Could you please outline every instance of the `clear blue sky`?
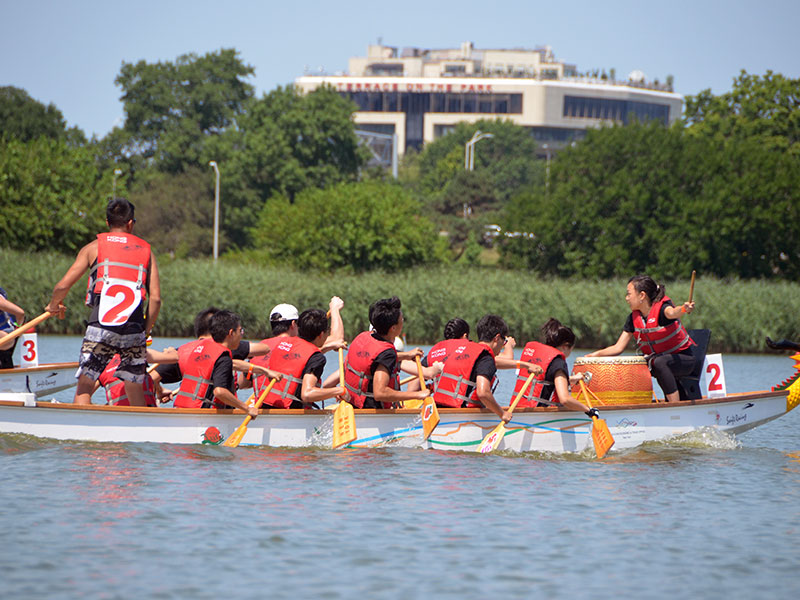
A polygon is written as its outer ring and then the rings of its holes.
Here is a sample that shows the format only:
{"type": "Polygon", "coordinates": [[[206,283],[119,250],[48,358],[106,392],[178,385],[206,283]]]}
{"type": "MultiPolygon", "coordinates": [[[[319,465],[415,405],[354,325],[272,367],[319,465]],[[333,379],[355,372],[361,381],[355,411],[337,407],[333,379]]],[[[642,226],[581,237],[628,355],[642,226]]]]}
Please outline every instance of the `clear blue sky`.
{"type": "Polygon", "coordinates": [[[563,2],[526,0],[438,2],[434,1],[358,2],[347,0],[265,1],[149,0],[127,1],[107,0],[0,0],[0,86],[19,86],[44,104],[55,103],[69,124],[102,136],[124,118],[119,89],[114,83],[122,62],[171,60],[190,51],[199,54],[225,47],[236,47],[243,61],[255,68],[254,84],[259,95],[321,66],[329,72],[346,70],[349,56],[365,55],[367,45],[381,38],[385,44],[400,47],[453,47],[470,40],[479,48],[552,46],[556,58],[576,65],[579,71],[615,68],[619,77],[639,68],[649,80],[674,75],[676,91],[685,95],[711,88],[714,93],[727,92],[741,69],[761,75],[769,69],[793,78],[800,77],[800,0],[697,0],[627,1],[567,0],[563,2]]]}

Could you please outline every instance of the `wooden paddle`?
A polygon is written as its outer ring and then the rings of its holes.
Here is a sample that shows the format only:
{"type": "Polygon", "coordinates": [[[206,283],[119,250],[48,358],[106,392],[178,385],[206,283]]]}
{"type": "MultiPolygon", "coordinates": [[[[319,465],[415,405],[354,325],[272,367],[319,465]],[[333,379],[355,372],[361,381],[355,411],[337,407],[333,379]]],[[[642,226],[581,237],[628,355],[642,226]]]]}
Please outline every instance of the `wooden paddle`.
{"type": "MultiPolygon", "coordinates": [[[[479,448],[479,452],[483,453],[487,453],[491,452],[497,448],[505,435],[506,428],[505,423],[501,421],[501,423],[492,430],[483,440],[479,448]]],[[[513,402],[509,408],[509,412],[512,412],[529,387],[536,374],[531,372],[513,402]]]]}
{"type": "MultiPolygon", "coordinates": [[[[592,438],[597,456],[601,460],[616,442],[610,432],[604,419],[593,416],[592,438]]],[[[585,402],[592,408],[590,400],[590,392],[586,386],[582,378],[579,382],[585,398],[585,402]]]]}
{"type": "Polygon", "coordinates": [[[40,323],[55,315],[59,315],[59,318],[63,318],[63,311],[57,313],[45,312],[32,320],[20,326],[16,329],[0,338],[0,346],[12,340],[23,334],[26,331],[36,326],[40,323]]]}
{"type": "MultiPolygon", "coordinates": [[[[357,438],[356,428],[353,405],[341,399],[338,405],[334,412],[334,418],[333,441],[332,446],[334,449],[349,444],[357,438]]],[[[339,348],[339,371],[340,387],[345,388],[345,379],[343,349],[339,348]]]]}
{"type": "MultiPolygon", "coordinates": [[[[696,271],[694,270],[693,270],[691,275],[690,290],[688,301],[690,304],[692,301],[694,288],[696,275],[696,271]]],[[[685,313],[686,311],[684,307],[680,309],[685,313]]]]}
{"type": "MultiPolygon", "coordinates": [[[[423,401],[421,407],[421,416],[423,427],[423,440],[427,440],[440,421],[438,409],[433,398],[429,395],[423,401]]],[[[420,385],[420,389],[426,389],[420,357],[417,355],[416,360],[420,385]]]]}
{"type": "MultiPolygon", "coordinates": [[[[229,447],[237,447],[240,443],[246,433],[248,424],[253,418],[248,414],[242,423],[225,441],[222,445],[229,447]]],[[[260,395],[254,407],[258,410],[276,382],[276,379],[271,379],[267,386],[260,395]]]]}

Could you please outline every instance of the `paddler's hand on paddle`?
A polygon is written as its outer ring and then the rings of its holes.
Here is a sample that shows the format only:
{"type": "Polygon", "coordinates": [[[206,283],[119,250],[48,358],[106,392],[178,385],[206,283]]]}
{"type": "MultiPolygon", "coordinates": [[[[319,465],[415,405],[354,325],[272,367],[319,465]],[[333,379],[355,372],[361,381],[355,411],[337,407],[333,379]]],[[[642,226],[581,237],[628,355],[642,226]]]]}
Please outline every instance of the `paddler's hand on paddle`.
{"type": "Polygon", "coordinates": [[[413,395],[408,399],[423,400],[431,395],[431,391],[427,388],[423,388],[415,392],[409,392],[410,395],[413,395]]]}
{"type": "Polygon", "coordinates": [[[505,423],[509,423],[513,417],[512,412],[506,409],[502,411],[502,415],[500,416],[501,420],[505,423]]]}
{"type": "Polygon", "coordinates": [[[329,303],[329,308],[331,311],[336,310],[340,310],[343,308],[344,304],[343,300],[337,296],[333,296],[329,303]]]}
{"type": "Polygon", "coordinates": [[[524,361],[519,361],[518,363],[520,367],[523,367],[528,370],[529,373],[533,373],[540,376],[543,372],[542,366],[536,364],[524,361]]]}
{"type": "Polygon", "coordinates": [[[265,375],[270,378],[276,381],[280,381],[284,375],[282,373],[272,370],[262,366],[251,363],[252,367],[252,372],[258,375],[265,375]]]}
{"type": "Polygon", "coordinates": [[[259,409],[258,409],[253,405],[247,405],[246,407],[246,411],[249,416],[254,420],[256,419],[259,413],[259,409]]]}
{"type": "Polygon", "coordinates": [[[681,309],[681,313],[687,314],[691,313],[694,309],[695,305],[695,301],[687,301],[682,305],[681,309]]]}
{"type": "Polygon", "coordinates": [[[422,349],[416,346],[414,349],[397,353],[398,361],[400,362],[404,360],[415,361],[417,356],[424,358],[424,353],[422,349]]]}
{"type": "Polygon", "coordinates": [[[600,418],[600,414],[597,408],[592,407],[584,413],[589,417],[593,419],[594,418],[600,418]]]}
{"type": "Polygon", "coordinates": [[[54,315],[57,315],[59,319],[63,319],[65,316],[66,306],[60,302],[55,305],[50,303],[46,306],[44,310],[54,315]]]}

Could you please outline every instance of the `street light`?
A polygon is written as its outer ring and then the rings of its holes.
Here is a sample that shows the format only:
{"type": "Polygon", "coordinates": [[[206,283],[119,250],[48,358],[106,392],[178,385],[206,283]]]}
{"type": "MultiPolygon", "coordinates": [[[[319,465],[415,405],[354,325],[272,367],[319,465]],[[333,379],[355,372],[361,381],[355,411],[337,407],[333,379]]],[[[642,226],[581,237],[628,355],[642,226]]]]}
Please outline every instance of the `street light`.
{"type": "Polygon", "coordinates": [[[112,200],[115,196],[116,182],[118,176],[122,174],[122,170],[118,168],[114,170],[114,173],[112,181],[112,200]]]}
{"type": "Polygon", "coordinates": [[[219,220],[220,187],[220,173],[216,161],[210,161],[209,164],[214,170],[216,175],[215,198],[214,217],[213,249],[213,257],[215,264],[218,257],[218,242],[219,220]]]}
{"type": "MultiPolygon", "coordinates": [[[[494,138],[493,134],[489,133],[484,133],[479,130],[477,130],[469,141],[465,145],[465,170],[472,171],[474,170],[474,145],[483,138],[494,138]]],[[[463,212],[465,221],[472,212],[472,211],[467,202],[463,203],[463,212]]]]}
{"type": "Polygon", "coordinates": [[[494,138],[493,134],[489,133],[482,133],[479,129],[465,145],[465,170],[473,171],[474,167],[474,145],[480,140],[486,138],[494,138]]]}
{"type": "Polygon", "coordinates": [[[542,146],[546,153],[546,196],[549,195],[549,189],[550,167],[550,153],[549,148],[547,143],[542,146]]]}

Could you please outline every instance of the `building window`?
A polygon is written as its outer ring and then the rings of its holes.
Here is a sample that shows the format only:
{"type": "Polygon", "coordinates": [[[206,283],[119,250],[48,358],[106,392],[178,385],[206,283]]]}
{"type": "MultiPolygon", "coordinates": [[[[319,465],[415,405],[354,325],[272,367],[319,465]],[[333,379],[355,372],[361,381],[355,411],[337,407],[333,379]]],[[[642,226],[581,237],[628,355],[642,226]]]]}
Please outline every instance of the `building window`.
{"type": "Polygon", "coordinates": [[[368,66],[366,70],[366,75],[377,76],[403,76],[404,71],[404,67],[402,63],[388,63],[384,64],[380,63],[373,63],[368,66]]]}
{"type": "Polygon", "coordinates": [[[425,112],[450,113],[516,114],[522,114],[522,94],[481,94],[394,92],[373,92],[345,92],[341,95],[352,100],[361,112],[408,112],[413,100],[425,112]]]}
{"type": "Polygon", "coordinates": [[[632,120],[642,121],[659,120],[666,125],[669,121],[670,108],[668,105],[635,101],[586,97],[564,96],[563,117],[601,119],[618,121],[627,124],[632,120]]]}

